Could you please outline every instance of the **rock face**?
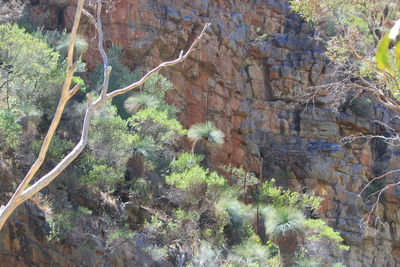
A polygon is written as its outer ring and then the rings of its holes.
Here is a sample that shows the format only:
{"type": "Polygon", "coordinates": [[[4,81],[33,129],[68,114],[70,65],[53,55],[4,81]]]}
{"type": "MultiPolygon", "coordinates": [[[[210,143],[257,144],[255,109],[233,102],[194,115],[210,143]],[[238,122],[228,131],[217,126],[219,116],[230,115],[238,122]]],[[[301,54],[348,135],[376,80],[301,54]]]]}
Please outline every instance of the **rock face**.
{"type": "MultiPolygon", "coordinates": [[[[392,112],[371,97],[364,96],[365,105],[349,105],[337,111],[328,105],[332,99],[324,91],[318,92],[316,105],[303,105],[299,100],[306,92],[307,87],[322,84],[329,69],[323,55],[323,46],[313,38],[313,30],[290,11],[288,1],[270,0],[119,0],[109,13],[105,13],[103,22],[107,46],[117,44],[123,47],[126,53],[126,63],[133,69],[147,69],[162,61],[177,57],[180,50],[185,50],[206,22],[213,23],[207,35],[188,61],[163,72],[174,84],[177,90],[168,95],[168,100],[180,109],[180,120],[187,127],[195,123],[211,119],[227,136],[223,149],[213,150],[211,159],[215,166],[222,163],[242,165],[257,172],[262,157],[264,176],[275,177],[280,183],[299,188],[306,187],[325,198],[320,212],[329,224],[339,230],[351,249],[343,254],[332,253],[330,258],[343,261],[349,266],[400,266],[400,234],[399,191],[394,188],[387,192],[378,209],[382,221],[377,230],[360,226],[360,221],[366,213],[366,204],[358,194],[367,181],[399,166],[400,160],[399,154],[382,142],[359,140],[344,146],[340,141],[343,137],[361,132],[365,134],[386,134],[373,120],[380,120],[396,128],[400,127],[399,121],[392,121],[392,112]]],[[[74,12],[73,1],[40,0],[32,2],[28,8],[30,21],[51,28],[70,27],[74,12]]],[[[99,58],[89,21],[84,19],[80,31],[91,41],[91,50],[84,55],[92,69],[99,58]]],[[[9,259],[11,266],[16,259],[9,259]]],[[[389,176],[388,181],[396,178],[389,176]]]]}

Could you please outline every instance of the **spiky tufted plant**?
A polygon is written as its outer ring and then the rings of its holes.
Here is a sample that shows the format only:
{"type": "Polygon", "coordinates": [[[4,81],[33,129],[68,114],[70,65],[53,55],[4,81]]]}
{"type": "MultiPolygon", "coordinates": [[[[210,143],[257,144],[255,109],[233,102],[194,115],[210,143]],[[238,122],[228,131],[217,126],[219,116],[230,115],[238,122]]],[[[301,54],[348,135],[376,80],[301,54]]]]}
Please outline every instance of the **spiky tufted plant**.
{"type": "Polygon", "coordinates": [[[209,144],[219,146],[223,144],[224,142],[225,134],[214,125],[214,123],[210,121],[207,121],[203,123],[199,123],[192,125],[188,131],[188,138],[193,142],[192,149],[192,153],[194,153],[196,148],[197,143],[202,140],[206,140],[208,145],[209,144]]]}
{"type": "MultiPolygon", "coordinates": [[[[85,51],[86,52],[89,46],[88,42],[87,41],[83,36],[78,34],[77,36],[76,34],[75,45],[75,50],[78,55],[82,55],[85,51]]],[[[66,54],[69,46],[70,38],[70,34],[63,34],[58,42],[56,49],[58,51],[62,54],[66,54]]]]}
{"type": "Polygon", "coordinates": [[[282,264],[283,267],[293,266],[295,258],[295,253],[297,248],[298,242],[299,237],[304,233],[304,224],[305,218],[303,214],[300,210],[290,207],[273,207],[269,206],[264,209],[263,213],[265,217],[266,231],[270,238],[279,248],[282,264]]]}
{"type": "Polygon", "coordinates": [[[146,93],[139,93],[130,97],[125,100],[124,105],[125,108],[128,113],[133,114],[137,112],[140,108],[154,107],[161,103],[160,102],[159,100],[156,96],[146,93]]]}

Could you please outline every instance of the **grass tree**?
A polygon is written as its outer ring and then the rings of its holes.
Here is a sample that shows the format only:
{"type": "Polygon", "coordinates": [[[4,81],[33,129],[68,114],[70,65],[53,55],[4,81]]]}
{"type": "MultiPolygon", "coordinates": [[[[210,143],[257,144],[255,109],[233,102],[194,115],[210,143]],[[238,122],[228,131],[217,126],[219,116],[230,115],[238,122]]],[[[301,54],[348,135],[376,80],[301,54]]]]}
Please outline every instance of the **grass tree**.
{"type": "Polygon", "coordinates": [[[196,147],[202,142],[200,141],[206,141],[206,145],[207,144],[218,146],[221,146],[224,142],[225,134],[215,126],[213,122],[207,121],[203,123],[199,123],[192,125],[188,131],[188,138],[193,142],[192,147],[192,153],[196,153],[196,151],[200,150],[196,147]]]}
{"type": "MultiPolygon", "coordinates": [[[[77,55],[77,56],[81,55],[88,50],[89,46],[88,42],[87,42],[86,38],[81,35],[77,34],[75,38],[75,43],[74,41],[75,46],[74,48],[77,55]]],[[[67,54],[71,38],[71,34],[63,34],[57,44],[56,49],[58,51],[62,54],[67,54]]]]}
{"type": "Polygon", "coordinates": [[[160,104],[160,103],[159,99],[155,96],[147,93],[138,93],[126,99],[124,103],[125,110],[129,113],[132,114],[136,113],[139,109],[144,108],[150,107],[154,107],[160,104]]]}
{"type": "Polygon", "coordinates": [[[295,252],[296,252],[300,236],[304,234],[304,226],[305,218],[303,214],[300,210],[290,207],[273,207],[269,206],[271,207],[266,207],[263,211],[265,217],[266,231],[272,241],[278,246],[280,254],[281,261],[283,267],[288,267],[293,266],[295,259],[295,252]]]}
{"type": "Polygon", "coordinates": [[[55,112],[47,133],[44,139],[39,153],[37,159],[33,164],[6,205],[0,207],[0,230],[16,208],[44,188],[50,183],[76,159],[83,151],[88,141],[88,134],[90,126],[90,122],[96,110],[108,101],[119,95],[126,93],[144,84],[149,78],[160,70],[167,67],[175,65],[187,59],[198,43],[201,40],[210,24],[206,24],[199,35],[193,42],[186,52],[182,51],[176,59],[162,63],[149,71],[141,78],[125,87],[108,92],[110,76],[112,68],[109,64],[108,58],[103,46],[104,40],[101,17],[102,11],[102,0],[97,0],[94,9],[95,15],[84,9],[84,0],[78,0],[77,7],[72,28],[70,35],[66,61],[66,78],[62,88],[59,103],[55,112]],[[42,177],[38,177],[34,183],[31,183],[45,159],[51,142],[57,129],[66,105],[71,98],[79,91],[80,87],[77,85],[71,88],[72,80],[75,69],[74,54],[75,42],[82,14],[86,15],[94,27],[97,33],[98,47],[102,59],[103,71],[103,80],[98,97],[92,94],[87,94],[87,106],[83,123],[81,136],[79,141],[73,149],[50,171],[42,177]]]}

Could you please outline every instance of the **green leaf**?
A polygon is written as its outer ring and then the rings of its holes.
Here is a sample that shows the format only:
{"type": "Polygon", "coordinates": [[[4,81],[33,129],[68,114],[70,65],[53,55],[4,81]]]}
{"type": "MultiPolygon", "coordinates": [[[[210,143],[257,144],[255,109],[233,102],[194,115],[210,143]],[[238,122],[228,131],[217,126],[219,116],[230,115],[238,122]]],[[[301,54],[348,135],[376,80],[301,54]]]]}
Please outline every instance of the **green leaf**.
{"type": "Polygon", "coordinates": [[[376,56],[377,66],[380,70],[384,71],[386,70],[392,73],[393,73],[393,70],[389,62],[388,58],[389,46],[391,41],[389,37],[389,34],[386,34],[381,40],[377,48],[376,56]]]}
{"type": "Polygon", "coordinates": [[[400,69],[400,42],[397,42],[395,48],[395,57],[396,67],[399,71],[400,69]]]}

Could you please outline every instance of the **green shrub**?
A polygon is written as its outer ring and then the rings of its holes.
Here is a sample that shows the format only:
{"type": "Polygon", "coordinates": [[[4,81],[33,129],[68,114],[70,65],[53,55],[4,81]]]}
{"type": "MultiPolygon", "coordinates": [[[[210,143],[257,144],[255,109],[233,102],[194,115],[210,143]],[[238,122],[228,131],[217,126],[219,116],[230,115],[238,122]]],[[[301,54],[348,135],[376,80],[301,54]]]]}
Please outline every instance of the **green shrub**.
{"type": "Polygon", "coordinates": [[[166,177],[166,183],[174,186],[181,189],[185,189],[194,187],[199,185],[205,183],[209,185],[224,185],[225,181],[224,177],[219,176],[216,172],[212,172],[192,163],[198,161],[201,157],[191,155],[190,157],[188,153],[183,153],[176,160],[171,163],[171,174],[166,177]]]}
{"type": "Polygon", "coordinates": [[[224,171],[228,173],[230,179],[230,184],[232,184],[237,188],[241,195],[247,193],[247,189],[252,186],[254,187],[255,186],[259,184],[259,180],[253,173],[249,172],[246,171],[243,167],[237,168],[233,167],[230,165],[224,165],[219,167],[224,171]]]}
{"type": "Polygon", "coordinates": [[[301,193],[293,191],[288,189],[284,189],[275,185],[275,180],[271,178],[271,180],[263,183],[260,190],[261,198],[266,202],[271,204],[276,207],[283,207],[288,206],[306,210],[315,211],[319,209],[322,198],[317,196],[312,193],[301,193]]]}
{"type": "Polygon", "coordinates": [[[139,111],[132,116],[129,120],[130,124],[134,127],[143,127],[145,123],[150,121],[154,124],[158,124],[164,128],[163,130],[164,132],[161,140],[165,140],[169,138],[176,133],[182,135],[186,134],[186,130],[183,129],[181,124],[174,118],[165,110],[161,110],[154,108],[150,107],[139,111]]]}
{"type": "MultiPolygon", "coordinates": [[[[72,148],[74,144],[70,141],[61,139],[58,135],[54,135],[52,140],[48,148],[46,158],[53,160],[51,161],[57,162],[61,161],[65,156],[68,150],[72,148]]],[[[39,153],[43,143],[43,140],[34,140],[32,143],[32,149],[36,157],[39,153]]]]}
{"type": "Polygon", "coordinates": [[[134,238],[135,236],[135,232],[132,232],[134,231],[123,228],[117,228],[119,229],[115,229],[108,234],[107,237],[107,246],[111,246],[114,242],[120,239],[122,239],[129,240],[134,238]]]}
{"type": "Polygon", "coordinates": [[[0,110],[0,147],[2,150],[15,149],[19,146],[20,142],[20,137],[22,128],[19,124],[15,122],[16,120],[16,113],[10,110],[0,110]]]}
{"type": "Polygon", "coordinates": [[[102,107],[96,112],[94,117],[91,122],[91,128],[88,142],[90,149],[96,157],[97,159],[106,164],[112,166],[124,166],[132,151],[131,147],[132,137],[128,131],[128,126],[127,122],[118,116],[116,108],[109,104],[102,107]]]}
{"type": "Polygon", "coordinates": [[[129,191],[130,195],[135,198],[137,198],[144,202],[150,201],[152,199],[152,195],[153,191],[149,181],[147,179],[143,178],[138,178],[130,182],[129,191]]]}
{"type": "Polygon", "coordinates": [[[91,166],[91,170],[85,175],[80,178],[83,183],[88,186],[93,186],[105,192],[110,193],[114,192],[116,188],[118,183],[122,183],[124,180],[123,172],[119,170],[104,164],[96,164],[91,166]]]}
{"type": "Polygon", "coordinates": [[[270,254],[268,248],[265,246],[263,246],[257,236],[252,236],[245,241],[241,244],[233,247],[229,256],[228,257],[231,264],[236,267],[243,266],[255,266],[253,267],[262,266],[267,266],[270,259],[270,254]]]}
{"type": "Polygon", "coordinates": [[[307,234],[307,239],[310,240],[327,240],[331,242],[340,248],[340,249],[347,250],[349,249],[349,247],[342,244],[344,240],[343,239],[338,232],[336,232],[333,228],[329,226],[323,221],[319,219],[307,219],[304,223],[304,227],[308,228],[311,233],[307,234]]]}
{"type": "Polygon", "coordinates": [[[26,106],[35,107],[47,114],[51,114],[54,109],[59,91],[56,89],[61,87],[65,77],[64,66],[59,64],[59,54],[52,49],[46,42],[42,40],[36,35],[27,33],[16,25],[8,24],[2,24],[0,27],[0,77],[1,95],[6,95],[6,91],[9,96],[7,105],[13,108],[21,109],[26,106]]]}

